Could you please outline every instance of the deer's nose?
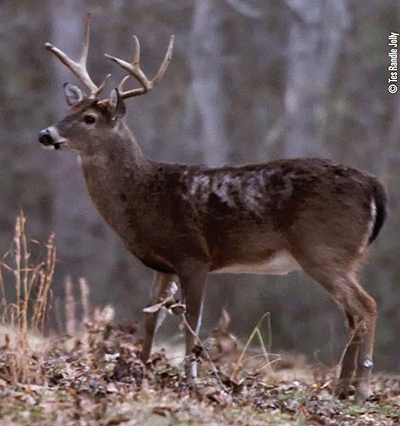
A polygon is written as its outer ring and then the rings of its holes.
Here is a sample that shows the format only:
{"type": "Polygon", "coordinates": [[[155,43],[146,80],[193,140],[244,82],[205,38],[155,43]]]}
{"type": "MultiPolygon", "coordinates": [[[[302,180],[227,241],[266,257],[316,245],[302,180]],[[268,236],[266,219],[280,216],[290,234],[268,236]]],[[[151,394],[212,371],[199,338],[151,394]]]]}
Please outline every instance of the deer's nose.
{"type": "Polygon", "coordinates": [[[38,138],[40,143],[44,145],[45,146],[49,146],[54,144],[54,140],[49,130],[48,129],[44,129],[39,133],[39,137],[38,138]]]}

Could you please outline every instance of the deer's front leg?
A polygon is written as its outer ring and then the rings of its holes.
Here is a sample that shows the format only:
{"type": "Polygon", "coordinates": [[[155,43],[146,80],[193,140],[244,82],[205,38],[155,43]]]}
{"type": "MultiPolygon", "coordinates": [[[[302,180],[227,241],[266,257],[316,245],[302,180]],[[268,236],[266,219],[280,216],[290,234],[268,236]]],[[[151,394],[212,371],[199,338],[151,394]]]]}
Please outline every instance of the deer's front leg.
{"type": "Polygon", "coordinates": [[[195,336],[192,331],[198,334],[201,322],[201,316],[204,298],[208,268],[204,267],[199,267],[189,271],[183,275],[179,275],[182,290],[183,300],[186,306],[186,320],[191,329],[186,328],[186,349],[185,368],[186,378],[189,385],[194,386],[196,382],[197,374],[197,368],[196,361],[193,355],[193,351],[195,343],[195,336]]]}
{"type": "MultiPolygon", "coordinates": [[[[157,311],[145,314],[144,336],[143,347],[141,355],[141,360],[146,363],[150,357],[156,331],[163,321],[165,317],[165,312],[161,312],[161,310],[157,310],[157,311]]],[[[173,284],[175,277],[173,274],[167,274],[159,272],[155,272],[152,286],[151,305],[155,305],[163,300],[167,297],[172,284],[173,284]]]]}

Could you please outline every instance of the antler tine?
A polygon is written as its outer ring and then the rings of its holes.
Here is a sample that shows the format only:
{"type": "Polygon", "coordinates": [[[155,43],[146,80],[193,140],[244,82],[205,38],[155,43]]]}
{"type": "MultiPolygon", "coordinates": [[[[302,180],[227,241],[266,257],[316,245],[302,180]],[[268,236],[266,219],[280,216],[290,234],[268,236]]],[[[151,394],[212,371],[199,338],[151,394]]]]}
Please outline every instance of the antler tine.
{"type": "Polygon", "coordinates": [[[78,61],[75,61],[70,58],[62,51],[50,43],[45,43],[45,47],[59,58],[62,63],[68,67],[76,76],[89,90],[89,98],[96,98],[107,83],[111,75],[107,75],[99,87],[95,85],[88,73],[87,68],[87,61],[89,49],[89,42],[90,28],[91,14],[88,12],[85,27],[81,55],[78,61]]]}
{"type": "Polygon", "coordinates": [[[123,78],[122,79],[117,87],[118,90],[121,95],[123,92],[123,86],[125,83],[130,77],[130,75],[128,75],[123,78]]]}
{"type": "Polygon", "coordinates": [[[138,38],[134,35],[135,49],[134,57],[131,63],[125,61],[107,54],[105,54],[106,57],[116,63],[128,72],[128,73],[136,78],[143,87],[123,92],[122,87],[128,77],[126,77],[122,80],[118,87],[122,98],[128,98],[144,94],[154,88],[159,82],[161,80],[167,69],[172,57],[173,46],[174,42],[174,36],[171,36],[167,51],[160,67],[156,75],[153,80],[149,80],[141,69],[140,66],[140,44],[138,38]]]}
{"type": "Polygon", "coordinates": [[[85,24],[83,42],[82,50],[81,52],[81,56],[79,60],[79,64],[86,69],[87,65],[87,61],[89,49],[90,34],[91,14],[89,13],[88,12],[87,17],[85,24]]]}
{"type": "Polygon", "coordinates": [[[172,54],[174,42],[174,36],[172,35],[168,46],[167,51],[158,72],[153,80],[153,84],[156,85],[161,80],[165,73],[167,69],[172,58],[172,54]]]}

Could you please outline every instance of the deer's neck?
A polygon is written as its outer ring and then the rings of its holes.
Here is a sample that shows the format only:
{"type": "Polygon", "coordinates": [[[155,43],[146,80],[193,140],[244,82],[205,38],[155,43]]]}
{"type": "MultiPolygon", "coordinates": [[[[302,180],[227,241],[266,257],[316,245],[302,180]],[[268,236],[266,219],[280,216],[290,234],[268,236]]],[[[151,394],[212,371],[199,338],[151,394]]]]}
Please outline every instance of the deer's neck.
{"type": "Polygon", "coordinates": [[[92,153],[81,154],[83,173],[88,191],[97,209],[111,227],[120,235],[126,231],[124,221],[125,213],[125,207],[121,200],[126,198],[125,194],[129,193],[132,199],[136,199],[135,194],[139,189],[143,181],[151,170],[151,164],[144,156],[132,133],[125,125],[121,124],[107,140],[102,141],[92,153]]]}

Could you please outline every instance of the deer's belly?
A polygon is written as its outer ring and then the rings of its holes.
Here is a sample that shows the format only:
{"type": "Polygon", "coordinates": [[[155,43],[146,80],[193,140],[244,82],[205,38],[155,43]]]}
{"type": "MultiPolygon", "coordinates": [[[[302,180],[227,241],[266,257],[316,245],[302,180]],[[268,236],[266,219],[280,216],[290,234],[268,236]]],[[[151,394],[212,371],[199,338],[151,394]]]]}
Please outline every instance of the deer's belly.
{"type": "Polygon", "coordinates": [[[292,271],[301,269],[300,265],[296,261],[286,250],[282,250],[275,253],[265,261],[256,263],[232,264],[212,271],[212,273],[221,273],[244,274],[257,274],[280,275],[285,275],[292,271]]]}

